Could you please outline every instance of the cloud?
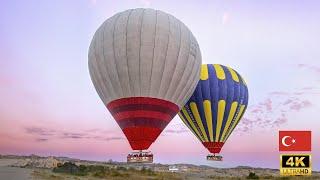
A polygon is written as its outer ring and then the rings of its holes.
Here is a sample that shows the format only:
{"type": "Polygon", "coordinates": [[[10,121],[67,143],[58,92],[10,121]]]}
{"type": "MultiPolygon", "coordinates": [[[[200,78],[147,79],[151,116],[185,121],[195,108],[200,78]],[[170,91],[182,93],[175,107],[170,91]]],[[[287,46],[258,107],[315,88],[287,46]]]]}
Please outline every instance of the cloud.
{"type": "Polygon", "coordinates": [[[84,133],[75,133],[69,132],[65,132],[59,137],[66,139],[80,139],[87,138],[86,135],[88,134],[84,133]]]}
{"type": "Polygon", "coordinates": [[[262,111],[262,109],[256,108],[257,109],[253,109],[252,108],[251,113],[261,113],[262,111]]]}
{"type": "Polygon", "coordinates": [[[317,88],[313,87],[309,86],[310,87],[305,87],[301,89],[303,90],[313,90],[317,88]]]}
{"type": "Polygon", "coordinates": [[[29,127],[25,128],[25,129],[28,134],[33,134],[43,136],[50,136],[55,135],[56,131],[54,130],[42,128],[36,127],[29,127]]]}
{"type": "Polygon", "coordinates": [[[286,100],[283,104],[283,105],[287,105],[292,103],[294,101],[291,99],[286,100]]]}
{"type": "Polygon", "coordinates": [[[312,106],[312,103],[310,101],[306,100],[299,102],[295,102],[291,103],[292,105],[291,104],[290,109],[295,111],[299,111],[304,108],[312,106]]]}
{"type": "MultiPolygon", "coordinates": [[[[245,132],[249,129],[258,128],[272,128],[281,126],[289,121],[288,115],[299,112],[306,108],[309,108],[313,106],[312,102],[305,97],[309,96],[320,95],[320,88],[314,84],[304,87],[300,87],[296,89],[292,89],[291,91],[273,91],[268,93],[265,99],[259,103],[249,106],[249,107],[244,117],[236,129],[238,133],[245,132]]],[[[316,73],[320,73],[320,67],[318,66],[307,64],[297,64],[298,68],[316,73]]]]}
{"type": "Polygon", "coordinates": [[[269,112],[272,111],[272,100],[269,98],[264,101],[259,103],[259,105],[263,110],[263,108],[269,112]]]}
{"type": "Polygon", "coordinates": [[[306,108],[312,107],[313,104],[307,99],[305,98],[304,94],[315,93],[311,90],[317,89],[314,87],[305,87],[292,92],[278,91],[270,92],[264,100],[256,104],[249,106],[243,118],[235,130],[238,133],[242,133],[250,131],[250,129],[259,128],[271,128],[278,127],[288,122],[288,114],[291,114],[295,112],[299,112],[306,108]]]}
{"type": "Polygon", "coordinates": [[[109,138],[103,138],[104,141],[119,140],[121,140],[125,138],[119,137],[111,137],[109,138]]]}
{"type": "Polygon", "coordinates": [[[279,91],[272,91],[274,92],[270,92],[269,95],[289,95],[290,93],[289,92],[279,91]]]}
{"type": "Polygon", "coordinates": [[[320,67],[318,66],[307,64],[298,64],[298,68],[304,69],[316,72],[316,73],[320,73],[320,67]]]}
{"type": "Polygon", "coordinates": [[[164,132],[169,133],[179,134],[188,132],[190,130],[185,129],[179,130],[169,129],[164,132]]]}
{"type": "Polygon", "coordinates": [[[170,125],[170,127],[166,128],[163,134],[164,135],[177,134],[181,134],[186,133],[191,131],[182,123],[179,123],[177,124],[170,125]]]}
{"type": "Polygon", "coordinates": [[[42,127],[25,127],[25,131],[26,133],[34,136],[36,141],[40,142],[52,140],[50,139],[71,139],[76,140],[87,139],[101,141],[105,141],[120,140],[124,139],[123,136],[109,132],[105,130],[95,129],[94,131],[93,129],[89,130],[85,130],[78,132],[73,132],[69,131],[61,130],[50,129],[42,127]]]}
{"type": "Polygon", "coordinates": [[[46,138],[36,138],[35,141],[40,142],[44,142],[50,140],[46,138]]]}

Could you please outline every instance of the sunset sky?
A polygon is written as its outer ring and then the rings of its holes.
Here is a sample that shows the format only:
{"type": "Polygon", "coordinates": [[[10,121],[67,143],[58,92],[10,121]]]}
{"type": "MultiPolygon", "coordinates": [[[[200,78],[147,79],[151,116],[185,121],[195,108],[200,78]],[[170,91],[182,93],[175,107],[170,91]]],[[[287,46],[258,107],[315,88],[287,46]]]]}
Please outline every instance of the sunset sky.
{"type": "Polygon", "coordinates": [[[122,1],[100,0],[39,1],[33,0],[28,1],[8,0],[0,2],[0,154],[30,154],[63,156],[102,161],[110,159],[124,161],[127,154],[131,149],[122,132],[99,98],[90,79],[88,68],[88,48],[94,33],[102,22],[116,13],[130,8],[145,7],[162,10],[175,16],[187,25],[197,39],[201,50],[203,63],[212,64],[216,63],[230,66],[239,72],[247,82],[249,90],[249,106],[242,120],[229,139],[222,150],[224,162],[207,162],[205,158],[208,152],[177,116],[173,120],[150,148],[154,154],[156,163],[185,163],[204,164],[219,167],[232,167],[240,165],[279,168],[278,130],[312,130],[312,140],[313,170],[320,170],[320,121],[319,117],[320,103],[320,1],[278,0],[253,1],[245,0],[206,1],[196,0],[171,1],[167,0],[126,0],[122,1]]]}

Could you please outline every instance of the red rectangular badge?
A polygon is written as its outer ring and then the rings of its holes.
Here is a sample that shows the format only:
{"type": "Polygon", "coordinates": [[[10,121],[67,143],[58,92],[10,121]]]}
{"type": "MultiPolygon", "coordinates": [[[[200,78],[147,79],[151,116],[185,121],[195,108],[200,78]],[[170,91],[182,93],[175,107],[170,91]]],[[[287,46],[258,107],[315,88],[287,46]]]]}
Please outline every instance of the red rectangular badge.
{"type": "Polygon", "coordinates": [[[279,151],[311,151],[311,131],[279,131],[279,151]]]}

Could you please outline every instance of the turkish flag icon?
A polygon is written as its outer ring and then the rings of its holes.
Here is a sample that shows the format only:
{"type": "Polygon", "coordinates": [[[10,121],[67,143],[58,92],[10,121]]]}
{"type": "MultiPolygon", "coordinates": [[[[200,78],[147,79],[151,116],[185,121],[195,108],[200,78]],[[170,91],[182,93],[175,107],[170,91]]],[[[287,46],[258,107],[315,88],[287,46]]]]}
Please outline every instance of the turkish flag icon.
{"type": "Polygon", "coordinates": [[[279,131],[279,151],[311,151],[311,131],[279,131]]]}

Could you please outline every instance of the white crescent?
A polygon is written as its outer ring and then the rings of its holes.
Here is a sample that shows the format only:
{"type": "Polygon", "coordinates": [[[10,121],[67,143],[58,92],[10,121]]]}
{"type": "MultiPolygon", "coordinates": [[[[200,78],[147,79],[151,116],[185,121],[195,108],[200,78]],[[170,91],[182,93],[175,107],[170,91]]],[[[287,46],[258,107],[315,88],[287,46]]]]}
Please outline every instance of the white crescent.
{"type": "Polygon", "coordinates": [[[289,144],[286,144],[285,142],[287,138],[292,138],[289,136],[284,136],[282,139],[282,144],[287,147],[291,146],[292,144],[293,143],[289,144]]]}

